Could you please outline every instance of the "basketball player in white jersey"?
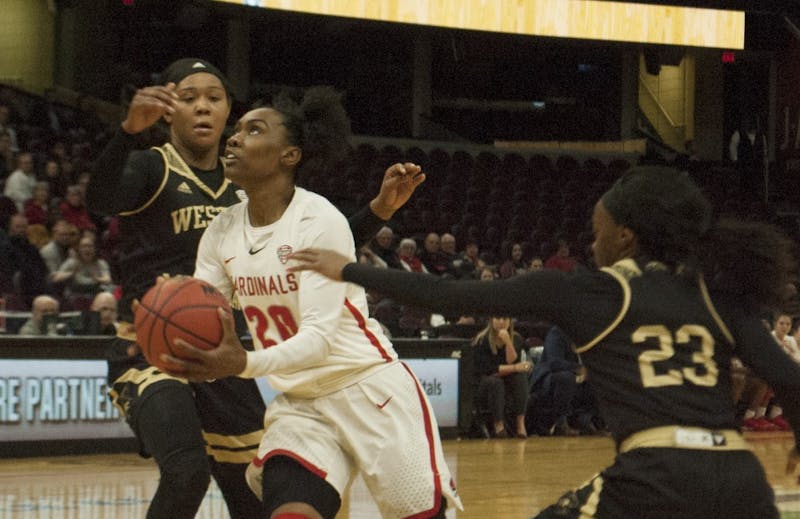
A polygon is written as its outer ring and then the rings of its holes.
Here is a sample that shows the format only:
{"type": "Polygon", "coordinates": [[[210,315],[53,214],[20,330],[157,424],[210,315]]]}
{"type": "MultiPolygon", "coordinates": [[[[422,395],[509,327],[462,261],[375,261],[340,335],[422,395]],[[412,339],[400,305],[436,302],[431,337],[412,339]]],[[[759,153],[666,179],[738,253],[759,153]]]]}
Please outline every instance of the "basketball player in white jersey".
{"type": "MultiPolygon", "coordinates": [[[[310,247],[334,249],[355,260],[354,242],[345,217],[324,198],[294,185],[297,175],[333,162],[329,153],[344,149],[349,123],[337,93],[325,87],[309,88],[300,104],[281,96],[270,106],[249,111],[238,122],[225,150],[226,176],[246,191],[247,200],[226,210],[211,222],[200,243],[195,276],[210,282],[242,307],[257,349],[249,353],[243,349],[223,311],[219,311],[226,330],[221,344],[216,350],[201,351],[183,342],[175,343],[191,361],[165,356],[174,367],[172,373],[198,381],[233,375],[251,378],[266,376],[273,388],[282,392],[265,412],[265,430],[258,455],[248,470],[248,483],[262,498],[268,516],[273,519],[304,518],[334,518],[341,505],[341,496],[355,470],[360,472],[385,517],[443,517],[448,503],[460,509],[461,504],[444,457],[433,411],[414,374],[399,358],[377,322],[369,318],[364,289],[351,284],[334,282],[314,272],[287,273],[288,256],[294,251],[310,247]]],[[[419,166],[407,163],[406,173],[420,173],[419,166]]]]}

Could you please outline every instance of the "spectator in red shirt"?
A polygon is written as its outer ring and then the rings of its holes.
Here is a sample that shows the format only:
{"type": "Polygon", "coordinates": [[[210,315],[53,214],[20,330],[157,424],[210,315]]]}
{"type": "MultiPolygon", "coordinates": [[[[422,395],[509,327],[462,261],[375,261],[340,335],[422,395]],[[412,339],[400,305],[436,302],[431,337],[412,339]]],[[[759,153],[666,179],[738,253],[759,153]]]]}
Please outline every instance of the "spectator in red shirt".
{"type": "Polygon", "coordinates": [[[39,224],[47,226],[50,221],[50,190],[49,183],[45,181],[38,181],[34,187],[33,192],[33,196],[24,203],[24,216],[27,218],[29,225],[34,225],[39,224]]]}
{"type": "Polygon", "coordinates": [[[67,189],[64,201],[60,203],[59,208],[62,218],[75,225],[80,231],[89,230],[96,231],[96,226],[92,220],[86,207],[84,201],[84,191],[81,185],[70,185],[67,189]]]}
{"type": "Polygon", "coordinates": [[[577,266],[577,261],[570,256],[570,244],[564,239],[559,239],[556,253],[546,260],[544,267],[547,269],[556,269],[565,272],[571,272],[577,266]]]}
{"type": "Polygon", "coordinates": [[[417,244],[411,237],[402,239],[398,248],[398,254],[404,269],[411,272],[420,272],[429,273],[426,267],[416,255],[417,244]]]}

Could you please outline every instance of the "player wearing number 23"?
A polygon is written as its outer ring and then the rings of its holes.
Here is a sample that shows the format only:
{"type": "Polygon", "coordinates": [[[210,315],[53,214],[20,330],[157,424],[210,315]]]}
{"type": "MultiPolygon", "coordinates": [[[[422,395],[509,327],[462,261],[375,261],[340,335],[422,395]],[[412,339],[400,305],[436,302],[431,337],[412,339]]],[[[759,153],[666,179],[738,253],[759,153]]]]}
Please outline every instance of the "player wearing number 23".
{"type": "MultiPolygon", "coordinates": [[[[774,496],[760,465],[737,429],[732,399],[730,365],[734,353],[773,387],[796,434],[800,429],[800,368],[781,349],[758,319],[764,309],[777,306],[794,265],[787,239],[764,224],[729,221],[712,222],[709,204],[687,175],[665,167],[634,168],[616,182],[596,204],[592,220],[594,235],[593,256],[600,270],[569,275],[554,271],[536,272],[493,283],[438,280],[359,265],[326,250],[297,251],[292,257],[294,272],[313,269],[331,277],[363,285],[407,304],[431,307],[442,313],[486,312],[491,315],[533,316],[554,322],[570,336],[580,354],[617,447],[616,462],[581,487],[564,495],[557,503],[539,512],[541,518],[777,518],[774,496]]],[[[793,470],[798,458],[796,449],[790,452],[787,470],[793,470]]]]}

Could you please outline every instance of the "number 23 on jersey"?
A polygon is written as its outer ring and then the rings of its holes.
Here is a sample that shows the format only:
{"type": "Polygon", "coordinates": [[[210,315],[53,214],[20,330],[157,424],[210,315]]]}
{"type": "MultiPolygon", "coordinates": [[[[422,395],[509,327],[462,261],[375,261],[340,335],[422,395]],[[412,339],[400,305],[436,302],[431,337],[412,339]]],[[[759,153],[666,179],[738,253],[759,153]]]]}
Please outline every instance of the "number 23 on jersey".
{"type": "Polygon", "coordinates": [[[662,325],[649,325],[639,327],[632,335],[632,342],[636,344],[653,343],[652,339],[656,340],[658,348],[645,350],[638,357],[639,367],[643,386],[647,388],[683,385],[686,381],[699,386],[711,387],[716,385],[718,377],[718,367],[714,359],[714,338],[704,326],[691,324],[687,324],[682,326],[673,333],[662,325]],[[675,346],[682,347],[688,347],[692,343],[699,344],[699,350],[692,352],[691,358],[692,364],[678,369],[670,369],[658,374],[656,368],[659,363],[666,362],[675,356],[675,346]]]}

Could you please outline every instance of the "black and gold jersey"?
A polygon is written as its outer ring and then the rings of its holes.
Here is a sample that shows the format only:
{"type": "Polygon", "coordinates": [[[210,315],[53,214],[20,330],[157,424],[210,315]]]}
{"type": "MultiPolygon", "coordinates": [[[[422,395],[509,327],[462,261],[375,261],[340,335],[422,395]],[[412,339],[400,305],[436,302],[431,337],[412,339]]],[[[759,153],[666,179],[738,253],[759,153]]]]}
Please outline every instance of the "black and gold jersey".
{"type": "Polygon", "coordinates": [[[194,271],[197,247],[200,238],[211,220],[226,208],[239,201],[235,186],[228,180],[223,178],[221,163],[215,170],[204,171],[189,167],[170,144],[137,153],[161,156],[159,160],[131,157],[152,167],[161,163],[159,175],[149,175],[161,179],[155,192],[145,200],[139,200],[136,207],[119,213],[120,256],[119,262],[123,299],[120,305],[120,313],[127,319],[132,298],[140,298],[161,274],[179,275],[191,275],[194,271]]]}
{"type": "Polygon", "coordinates": [[[617,438],[622,439],[639,430],[668,425],[680,424],[716,429],[732,429],[736,427],[732,398],[730,366],[734,345],[733,337],[710,300],[702,278],[695,280],[675,276],[658,263],[651,263],[640,268],[633,260],[626,260],[604,270],[620,284],[623,296],[621,302],[615,301],[619,313],[605,330],[577,349],[590,374],[592,385],[601,403],[601,413],[617,438]]]}
{"type": "Polygon", "coordinates": [[[786,355],[757,316],[748,314],[734,301],[712,301],[702,278],[677,275],[658,263],[642,265],[629,258],[601,271],[579,271],[570,275],[549,269],[493,282],[445,280],[431,276],[351,264],[345,267],[342,278],[376,290],[402,303],[447,313],[481,312],[488,316],[536,317],[560,326],[576,345],[600,404],[602,415],[616,440],[621,442],[632,433],[653,427],[678,425],[717,429],[735,428],[730,371],[731,356],[736,355],[758,375],[767,381],[783,404],[785,418],[800,431],[800,367],[786,355]]]}

